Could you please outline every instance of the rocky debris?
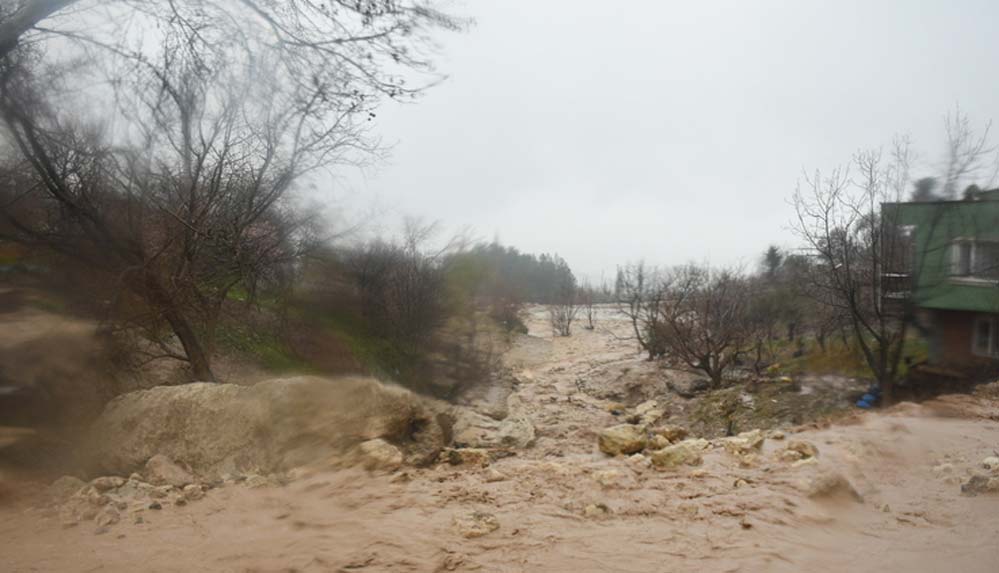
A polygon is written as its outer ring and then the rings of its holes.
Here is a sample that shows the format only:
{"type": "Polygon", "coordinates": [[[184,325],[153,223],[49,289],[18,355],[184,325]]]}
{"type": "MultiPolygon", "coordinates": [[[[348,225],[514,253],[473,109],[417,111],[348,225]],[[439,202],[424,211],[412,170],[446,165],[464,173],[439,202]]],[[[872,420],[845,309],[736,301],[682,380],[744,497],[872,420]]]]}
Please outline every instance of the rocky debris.
{"type": "Polygon", "coordinates": [[[936,475],[946,475],[953,474],[956,468],[953,464],[948,462],[944,462],[933,467],[932,470],[936,475]]]}
{"type": "Polygon", "coordinates": [[[734,455],[742,455],[761,450],[765,439],[759,428],[751,431],[741,433],[736,436],[723,439],[722,444],[727,451],[734,455]]]}
{"type": "Polygon", "coordinates": [[[657,400],[648,400],[635,407],[635,412],[638,417],[637,423],[643,425],[648,426],[656,423],[665,416],[665,409],[660,407],[657,400]]]}
{"type": "Polygon", "coordinates": [[[99,492],[104,492],[118,488],[125,484],[126,480],[124,478],[117,476],[106,476],[93,479],[89,484],[99,492]]]}
{"type": "Polygon", "coordinates": [[[609,507],[603,503],[597,503],[595,504],[590,504],[585,507],[583,511],[583,515],[588,518],[597,518],[607,516],[610,512],[609,507]]]}
{"type": "Polygon", "coordinates": [[[975,496],[984,493],[999,493],[999,477],[992,477],[987,475],[977,474],[971,477],[968,481],[961,485],[961,494],[967,496],[975,496]]]}
{"type": "Polygon", "coordinates": [[[273,482],[266,477],[258,474],[252,474],[247,476],[243,482],[246,487],[254,489],[274,485],[273,482]]]}
{"type": "Polygon", "coordinates": [[[182,493],[184,497],[187,501],[196,501],[202,499],[205,494],[203,486],[199,484],[189,484],[183,488],[182,493]]]}
{"type": "Polygon", "coordinates": [[[494,483],[504,481],[507,479],[507,475],[491,467],[486,469],[483,475],[483,478],[486,483],[494,483]]]}
{"type": "Polygon", "coordinates": [[[453,524],[456,531],[465,538],[476,538],[484,536],[500,528],[499,520],[492,514],[480,511],[475,511],[470,513],[455,516],[453,520],[453,524]]]}
{"type": "Polygon", "coordinates": [[[697,395],[707,391],[711,388],[711,382],[706,379],[695,379],[691,380],[670,380],[667,384],[668,388],[681,397],[689,399],[695,398],[697,395]]]}
{"type": "Polygon", "coordinates": [[[999,457],[995,456],[991,456],[985,458],[982,462],[982,467],[987,470],[991,472],[999,472],[999,457]]]}
{"type": "Polygon", "coordinates": [[[148,482],[155,485],[168,485],[176,487],[181,487],[197,481],[187,470],[176,464],[172,460],[166,456],[161,454],[156,454],[147,461],[144,470],[144,474],[148,482]]]}
{"type": "Polygon", "coordinates": [[[152,456],[161,454],[203,476],[216,477],[224,473],[251,471],[276,471],[346,454],[363,441],[379,438],[398,445],[408,463],[423,464],[435,462],[450,430],[452,406],[416,395],[407,390],[364,377],[323,378],[312,375],[262,381],[251,386],[231,384],[201,383],[157,387],[120,396],[109,402],[88,436],[90,459],[99,460],[101,472],[123,475],[140,468],[152,456]]]}
{"type": "Polygon", "coordinates": [[[794,440],[789,442],[785,449],[801,453],[804,458],[809,458],[818,457],[819,453],[818,448],[810,442],[802,440],[794,440]]]}
{"type": "Polygon", "coordinates": [[[397,447],[383,439],[379,438],[365,441],[358,445],[357,452],[363,467],[370,471],[382,471],[393,472],[399,469],[403,463],[403,454],[397,447]]]}
{"type": "Polygon", "coordinates": [[[827,499],[841,496],[845,496],[857,502],[862,502],[863,498],[856,490],[846,477],[837,471],[830,469],[825,469],[817,472],[804,484],[804,490],[807,496],[814,499],[827,499]]]}
{"type": "Polygon", "coordinates": [[[793,440],[788,443],[786,447],[778,452],[778,456],[782,461],[793,462],[818,457],[818,450],[816,446],[809,442],[801,440],[793,440]]]}
{"type": "Polygon", "coordinates": [[[657,450],[669,446],[672,442],[667,438],[662,435],[658,434],[653,434],[648,440],[646,448],[650,450],[657,450]]]}
{"type": "Polygon", "coordinates": [[[704,449],[701,443],[704,440],[686,440],[662,449],[650,453],[649,456],[653,465],[660,468],[675,468],[683,465],[696,466],[702,463],[701,451],[704,449]]]}
{"type": "Polygon", "coordinates": [[[73,476],[62,476],[53,482],[48,488],[48,494],[55,499],[65,499],[71,497],[82,489],[88,485],[85,482],[73,476]]]}
{"type": "Polygon", "coordinates": [[[625,478],[624,474],[617,470],[609,469],[595,472],[592,476],[594,480],[604,488],[610,488],[619,487],[625,478]]]}
{"type": "Polygon", "coordinates": [[[671,443],[675,443],[688,437],[688,431],[682,427],[674,425],[664,425],[653,429],[651,433],[655,436],[661,436],[671,443]]]}
{"type": "MultiPolygon", "coordinates": [[[[71,495],[54,498],[57,504],[54,509],[64,527],[72,527],[87,521],[94,521],[97,533],[104,533],[121,521],[125,512],[134,514],[145,509],[161,509],[165,503],[180,506],[201,499],[205,496],[205,484],[189,483],[182,489],[169,484],[155,485],[140,480],[137,473],[128,479],[117,476],[104,476],[94,479],[88,484],[74,478],[60,478],[58,489],[64,493],[76,489],[71,495]]],[[[142,522],[142,518],[132,517],[135,522],[142,522]]]]}
{"type": "Polygon", "coordinates": [[[503,447],[524,448],[531,446],[536,438],[534,425],[527,418],[519,417],[513,417],[498,421],[468,409],[458,408],[455,412],[455,417],[453,427],[453,442],[456,447],[485,448],[499,448],[503,447]]]}
{"type": "Polygon", "coordinates": [[[605,406],[605,410],[615,416],[623,414],[627,410],[627,406],[621,403],[617,402],[610,402],[605,406]]]}
{"type": "Polygon", "coordinates": [[[451,465],[469,465],[486,466],[491,463],[491,457],[488,450],[481,448],[454,448],[443,451],[442,457],[451,465]]]}
{"type": "Polygon", "coordinates": [[[629,456],[626,460],[627,465],[634,470],[639,472],[648,468],[651,466],[651,462],[648,457],[640,453],[629,456]]]}
{"type": "Polygon", "coordinates": [[[766,435],[769,439],[777,441],[784,440],[786,436],[785,432],[781,430],[772,430],[766,435]]]}
{"type": "Polygon", "coordinates": [[[120,520],[120,515],[116,509],[112,507],[106,507],[96,516],[95,522],[98,527],[109,527],[119,522],[120,520]]]}
{"type": "Polygon", "coordinates": [[[621,454],[629,455],[640,452],[646,447],[647,439],[644,431],[640,427],[629,424],[620,424],[603,429],[598,436],[598,446],[603,453],[613,456],[621,454]]]}

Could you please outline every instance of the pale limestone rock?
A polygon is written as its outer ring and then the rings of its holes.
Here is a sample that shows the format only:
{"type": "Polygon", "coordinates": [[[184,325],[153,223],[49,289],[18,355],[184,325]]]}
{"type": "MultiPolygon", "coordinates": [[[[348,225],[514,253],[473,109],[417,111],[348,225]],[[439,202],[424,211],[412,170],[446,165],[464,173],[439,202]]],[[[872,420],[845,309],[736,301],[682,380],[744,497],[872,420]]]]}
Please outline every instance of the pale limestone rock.
{"type": "Polygon", "coordinates": [[[696,440],[686,440],[657,451],[651,452],[649,455],[653,465],[660,468],[675,468],[683,465],[696,466],[702,463],[701,451],[703,450],[700,443],[696,440]]]}
{"type": "Polygon", "coordinates": [[[365,468],[372,471],[385,471],[392,472],[397,470],[403,465],[403,453],[395,446],[380,438],[377,438],[360,443],[357,449],[360,461],[365,468]]]}
{"type": "Polygon", "coordinates": [[[182,487],[190,483],[194,483],[197,480],[187,470],[176,464],[167,457],[161,454],[157,454],[150,458],[145,465],[144,473],[149,483],[156,485],[170,485],[176,487],[182,487]]]}
{"type": "Polygon", "coordinates": [[[603,453],[613,456],[621,454],[629,455],[640,452],[645,448],[647,441],[644,431],[639,427],[629,424],[620,424],[603,429],[598,436],[598,446],[603,453]]]}

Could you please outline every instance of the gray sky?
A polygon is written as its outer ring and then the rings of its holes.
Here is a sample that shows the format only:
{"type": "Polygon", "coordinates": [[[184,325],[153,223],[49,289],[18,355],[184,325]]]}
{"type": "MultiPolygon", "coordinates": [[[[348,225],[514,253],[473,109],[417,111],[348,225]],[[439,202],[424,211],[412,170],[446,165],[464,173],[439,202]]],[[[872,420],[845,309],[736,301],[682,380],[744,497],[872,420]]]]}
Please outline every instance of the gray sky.
{"type": "Polygon", "coordinates": [[[469,226],[480,238],[494,238],[528,252],[559,252],[581,276],[612,275],[616,264],[641,258],[658,265],[693,260],[718,264],[753,263],[770,242],[793,247],[788,200],[802,169],[829,168],[847,161],[858,148],[888,144],[896,133],[909,133],[924,160],[914,175],[930,174],[940,161],[944,116],[958,104],[979,125],[999,115],[999,51],[994,40],[999,1],[693,1],[467,0],[453,11],[475,18],[477,24],[464,34],[443,36],[439,67],[450,78],[414,105],[384,105],[375,131],[394,147],[389,160],[363,173],[343,173],[325,198],[361,211],[377,205],[388,224],[410,215],[441,221],[452,229],[469,226]]]}

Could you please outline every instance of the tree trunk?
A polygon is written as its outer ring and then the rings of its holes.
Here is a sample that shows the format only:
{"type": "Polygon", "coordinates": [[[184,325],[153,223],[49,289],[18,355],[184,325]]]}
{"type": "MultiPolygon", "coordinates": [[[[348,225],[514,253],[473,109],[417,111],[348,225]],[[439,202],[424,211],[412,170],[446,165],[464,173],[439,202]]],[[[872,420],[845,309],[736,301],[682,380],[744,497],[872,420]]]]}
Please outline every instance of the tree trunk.
{"type": "Polygon", "coordinates": [[[215,382],[216,380],[211,370],[209,357],[194,329],[184,315],[175,308],[169,308],[164,311],[164,316],[183,347],[191,367],[193,377],[195,381],[215,382]]]}
{"type": "Polygon", "coordinates": [[[879,383],[881,391],[881,406],[886,407],[892,405],[894,402],[894,381],[890,380],[884,380],[879,383]]]}
{"type": "Polygon", "coordinates": [[[147,275],[141,283],[141,289],[137,293],[160,311],[183,347],[185,355],[191,367],[193,377],[197,381],[215,382],[216,380],[211,370],[209,354],[195,329],[188,318],[168,291],[164,289],[155,278],[147,275]]]}

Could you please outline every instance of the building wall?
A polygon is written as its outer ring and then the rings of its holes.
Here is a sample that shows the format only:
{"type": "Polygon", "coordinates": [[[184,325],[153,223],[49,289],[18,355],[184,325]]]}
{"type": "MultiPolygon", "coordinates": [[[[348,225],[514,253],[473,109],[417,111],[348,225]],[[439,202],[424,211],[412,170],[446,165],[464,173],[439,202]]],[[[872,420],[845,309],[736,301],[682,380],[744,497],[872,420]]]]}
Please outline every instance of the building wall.
{"type": "Polygon", "coordinates": [[[974,354],[972,349],[975,321],[982,314],[973,312],[938,310],[933,313],[933,326],[936,332],[936,340],[931,343],[931,348],[935,356],[931,356],[934,362],[956,368],[973,370],[988,366],[995,362],[991,359],[974,354]]]}

